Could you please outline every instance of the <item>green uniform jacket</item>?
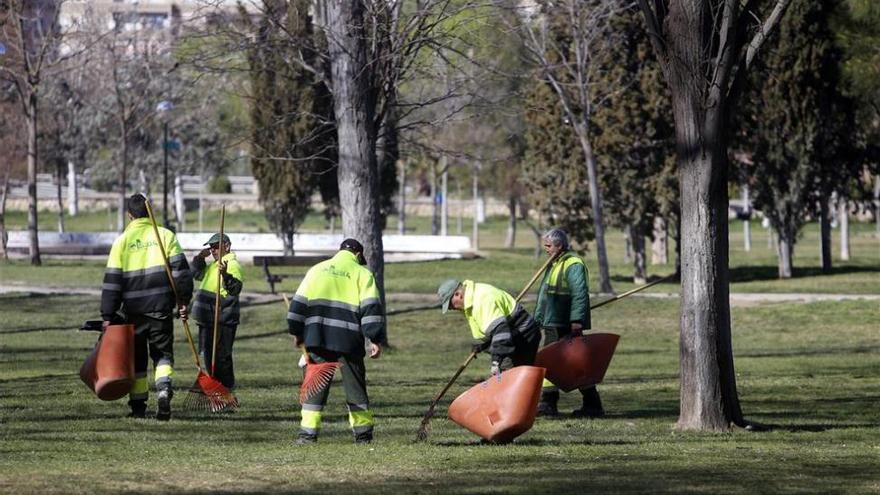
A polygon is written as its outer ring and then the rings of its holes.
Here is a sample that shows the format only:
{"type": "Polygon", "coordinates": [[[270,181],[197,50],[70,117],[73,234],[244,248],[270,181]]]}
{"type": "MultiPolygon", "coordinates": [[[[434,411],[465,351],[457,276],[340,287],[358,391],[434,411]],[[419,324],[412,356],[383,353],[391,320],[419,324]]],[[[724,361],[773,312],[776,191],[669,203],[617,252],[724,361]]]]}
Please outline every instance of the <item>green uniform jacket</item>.
{"type": "Polygon", "coordinates": [[[463,313],[470,327],[475,346],[482,351],[488,349],[493,361],[501,361],[504,357],[514,353],[518,343],[533,338],[537,339],[540,331],[534,320],[510,294],[489,284],[477,283],[465,279],[462,283],[465,290],[463,304],[463,313]]]}
{"type": "MultiPolygon", "coordinates": [[[[219,273],[219,264],[212,259],[211,264],[206,264],[206,259],[196,255],[192,261],[194,280],[201,280],[201,284],[195,294],[192,310],[192,316],[201,326],[213,326],[214,310],[219,273]]],[[[239,325],[240,311],[239,295],[243,286],[242,268],[234,252],[224,254],[223,259],[227,264],[227,271],[223,279],[220,302],[220,325],[229,326],[239,325]]]]}
{"type": "Polygon", "coordinates": [[[302,339],[307,349],[317,348],[360,357],[365,356],[364,337],[375,343],[386,342],[386,327],[384,314],[373,274],[366,267],[359,265],[355,255],[347,250],[341,250],[333,257],[312,267],[305,276],[291,302],[287,317],[289,333],[302,339]]]}
{"type": "Polygon", "coordinates": [[[545,273],[538,291],[538,296],[534,318],[542,327],[559,328],[570,328],[571,323],[580,322],[584,329],[591,329],[590,306],[588,284],[588,272],[582,260],[572,251],[568,251],[560,256],[548,269],[545,273]]]}
{"type": "MultiPolygon", "coordinates": [[[[101,313],[104,320],[111,321],[116,319],[116,311],[122,308],[126,315],[144,315],[162,318],[170,316],[175,308],[173,293],[166,274],[164,262],[150,220],[145,217],[130,222],[123,233],[114,241],[108,260],[103,280],[101,302],[101,313]]],[[[188,305],[192,296],[193,282],[187,261],[174,233],[162,227],[157,227],[167,256],[178,293],[177,304],[188,305]]]]}

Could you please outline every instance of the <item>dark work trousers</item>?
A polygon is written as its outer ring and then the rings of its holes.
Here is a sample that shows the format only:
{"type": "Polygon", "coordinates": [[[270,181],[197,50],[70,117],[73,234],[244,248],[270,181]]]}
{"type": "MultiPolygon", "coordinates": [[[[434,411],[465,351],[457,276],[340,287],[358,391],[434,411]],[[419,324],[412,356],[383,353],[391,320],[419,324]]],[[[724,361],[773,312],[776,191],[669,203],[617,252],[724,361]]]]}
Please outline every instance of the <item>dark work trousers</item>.
{"type": "Polygon", "coordinates": [[[210,375],[213,369],[213,376],[229,389],[233,388],[235,384],[235,380],[233,360],[233,346],[237,329],[237,325],[232,326],[220,325],[217,346],[217,357],[216,368],[213,368],[213,325],[207,326],[199,325],[199,349],[207,371],[210,375]]]}
{"type": "MultiPolygon", "coordinates": [[[[349,413],[349,418],[355,439],[372,439],[374,421],[372,412],[369,407],[369,400],[367,392],[366,371],[363,357],[342,354],[321,350],[310,350],[309,355],[313,362],[318,363],[330,361],[339,361],[341,370],[343,386],[349,413]]],[[[309,411],[313,414],[317,413],[317,423],[314,430],[301,429],[301,435],[310,435],[317,436],[317,431],[320,425],[320,417],[329,396],[330,386],[326,386],[322,392],[309,399],[302,404],[303,412],[309,411]]]]}
{"type": "MultiPolygon", "coordinates": [[[[561,339],[566,337],[571,333],[569,328],[561,328],[543,327],[544,337],[544,346],[549,345],[561,339]]],[[[598,392],[595,386],[579,388],[582,395],[584,407],[595,407],[598,400],[598,407],[601,408],[601,402],[599,398],[598,392]]],[[[550,389],[544,388],[545,392],[549,391],[558,393],[558,389],[555,386],[550,389]]]]}
{"type": "Polygon", "coordinates": [[[500,361],[499,365],[500,371],[505,371],[517,366],[529,366],[534,364],[541,339],[540,332],[536,331],[530,339],[519,336],[514,339],[515,349],[511,355],[505,357],[500,361]]]}
{"type": "Polygon", "coordinates": [[[157,390],[171,389],[174,359],[173,350],[173,320],[170,316],[162,319],[141,315],[130,315],[127,320],[135,326],[135,358],[134,365],[136,382],[129,399],[133,401],[146,401],[148,393],[147,391],[148,383],[147,377],[148,359],[152,360],[155,376],[155,385],[157,390]]]}

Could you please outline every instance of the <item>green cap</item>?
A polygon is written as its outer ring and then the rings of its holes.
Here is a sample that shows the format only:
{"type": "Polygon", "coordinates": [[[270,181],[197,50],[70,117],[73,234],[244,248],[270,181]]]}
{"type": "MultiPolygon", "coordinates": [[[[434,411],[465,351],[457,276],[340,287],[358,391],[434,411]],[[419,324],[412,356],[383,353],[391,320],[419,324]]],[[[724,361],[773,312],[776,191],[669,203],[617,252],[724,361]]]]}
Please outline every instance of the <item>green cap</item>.
{"type": "Polygon", "coordinates": [[[459,281],[454,279],[449,279],[440,284],[437,292],[441,305],[441,313],[445,313],[448,311],[451,299],[457,288],[461,285],[459,281]]]}
{"type": "MultiPolygon", "coordinates": [[[[209,241],[204,244],[206,246],[210,246],[210,245],[219,243],[221,238],[219,233],[215,233],[209,240],[209,241]]],[[[224,243],[231,243],[230,239],[229,238],[226,234],[223,234],[222,238],[223,238],[224,243]]]]}

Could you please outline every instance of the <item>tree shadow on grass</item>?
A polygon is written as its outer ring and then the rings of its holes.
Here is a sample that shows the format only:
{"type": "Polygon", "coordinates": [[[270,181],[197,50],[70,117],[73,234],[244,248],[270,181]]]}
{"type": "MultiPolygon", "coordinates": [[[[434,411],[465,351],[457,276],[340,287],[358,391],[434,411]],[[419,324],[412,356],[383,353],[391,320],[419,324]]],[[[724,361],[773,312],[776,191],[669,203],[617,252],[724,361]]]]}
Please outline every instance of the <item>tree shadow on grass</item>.
{"type": "MultiPolygon", "coordinates": [[[[751,266],[744,266],[730,267],[730,283],[758,281],[779,280],[777,265],[753,265],[751,266]]],[[[880,268],[864,266],[840,266],[832,268],[829,272],[823,272],[820,267],[794,267],[792,275],[793,279],[830,275],[842,275],[856,273],[873,273],[880,274],[880,268]]]]}

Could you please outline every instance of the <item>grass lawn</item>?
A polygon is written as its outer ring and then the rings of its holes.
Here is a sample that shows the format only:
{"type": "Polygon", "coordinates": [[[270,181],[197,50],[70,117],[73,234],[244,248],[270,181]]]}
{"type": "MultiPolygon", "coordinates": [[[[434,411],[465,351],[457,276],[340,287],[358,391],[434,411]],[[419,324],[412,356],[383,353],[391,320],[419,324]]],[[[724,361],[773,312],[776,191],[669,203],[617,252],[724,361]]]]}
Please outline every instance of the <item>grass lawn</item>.
{"type": "MultiPolygon", "coordinates": [[[[819,270],[818,226],[812,223],[806,227],[796,247],[794,277],[788,280],[778,280],[775,250],[767,244],[767,231],[757,222],[752,222],[753,241],[750,253],[743,250],[742,222],[734,221],[730,227],[731,292],[880,294],[880,239],[873,224],[852,224],[851,247],[851,261],[839,260],[837,230],[833,234],[834,269],[827,275],[819,270]]],[[[385,279],[387,292],[434,292],[439,282],[446,278],[466,277],[491,282],[512,292],[517,292],[543,262],[534,258],[535,236],[523,227],[518,232],[515,250],[504,249],[507,223],[504,217],[492,217],[480,229],[480,248],[489,260],[445,261],[418,263],[402,263],[386,265],[385,279]]],[[[0,263],[0,284],[39,285],[65,287],[99,287],[104,263],[47,259],[42,268],[33,269],[24,258],[0,263]]],[[[624,241],[621,231],[611,230],[606,238],[614,288],[618,293],[632,288],[632,266],[624,260],[624,241]]],[[[252,212],[231,212],[227,217],[227,230],[232,231],[261,231],[266,229],[264,217],[252,212]]],[[[247,291],[269,292],[260,267],[246,266],[247,291]]],[[[102,213],[91,213],[76,219],[71,230],[106,230],[96,219],[102,213]]],[[[413,217],[408,220],[414,234],[430,234],[430,218],[413,217]]],[[[673,272],[674,244],[670,242],[670,263],[663,265],[649,266],[649,274],[663,276],[673,272]]],[[[594,252],[589,250],[584,258],[590,270],[592,289],[598,287],[598,269],[594,252]]],[[[304,223],[303,230],[317,232],[323,228],[323,218],[313,214],[304,223]]],[[[662,292],[678,292],[678,284],[669,282],[650,290],[662,292]]],[[[25,221],[12,211],[12,218],[7,221],[11,228],[23,228],[25,221]]],[[[298,284],[298,279],[288,279],[280,285],[280,289],[292,293],[298,284]]],[[[51,223],[44,228],[52,228],[50,215],[42,215],[42,220],[51,223]]],[[[450,233],[456,235],[455,222],[451,221],[450,233]]],[[[388,220],[388,226],[396,226],[396,217],[388,220]]],[[[288,268],[285,273],[298,273],[296,268],[288,268]]],[[[469,225],[465,222],[464,234],[469,234],[469,225]]]]}
{"type": "MultiPolygon", "coordinates": [[[[125,419],[126,402],[100,402],[78,381],[77,370],[97,338],[94,333],[72,331],[85,319],[94,317],[100,301],[92,296],[0,295],[0,493],[233,493],[518,493],[880,493],[880,421],[877,407],[880,402],[880,309],[875,301],[765,305],[733,309],[734,341],[740,395],[747,418],[773,426],[767,433],[694,434],[674,431],[678,405],[677,301],[631,298],[594,311],[594,327],[623,335],[601,391],[609,417],[600,420],[542,419],[511,446],[480,446],[474,436],[444,418],[449,400],[484,377],[489,363],[482,356],[463,375],[443,402],[427,443],[412,442],[423,411],[468,353],[468,333],[462,317],[430,311],[391,316],[388,327],[394,350],[367,364],[370,394],[377,421],[376,441],[367,447],[351,443],[341,386],[334,385],[320,442],[312,447],[293,447],[298,420],[296,355],[286,334],[283,305],[245,307],[235,351],[241,409],[234,414],[213,416],[179,410],[195,372],[179,323],[176,333],[176,415],[170,423],[125,419]]],[[[561,410],[569,411],[579,405],[574,393],[562,398],[561,410]]]]}

